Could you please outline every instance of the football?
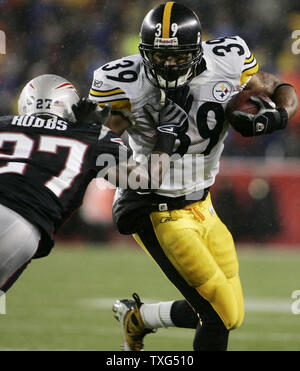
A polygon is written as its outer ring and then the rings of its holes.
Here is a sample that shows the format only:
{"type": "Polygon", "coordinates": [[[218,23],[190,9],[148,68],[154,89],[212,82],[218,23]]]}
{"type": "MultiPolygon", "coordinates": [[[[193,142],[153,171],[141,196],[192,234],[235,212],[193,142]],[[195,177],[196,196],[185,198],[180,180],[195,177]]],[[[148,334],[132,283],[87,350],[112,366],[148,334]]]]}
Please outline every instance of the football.
{"type": "Polygon", "coordinates": [[[233,115],[234,110],[238,110],[246,113],[255,114],[259,111],[259,105],[249,99],[252,97],[257,96],[263,99],[273,105],[275,105],[269,97],[263,93],[258,91],[250,90],[244,90],[233,97],[229,102],[226,108],[225,114],[228,121],[233,124],[239,121],[239,117],[233,115]]]}

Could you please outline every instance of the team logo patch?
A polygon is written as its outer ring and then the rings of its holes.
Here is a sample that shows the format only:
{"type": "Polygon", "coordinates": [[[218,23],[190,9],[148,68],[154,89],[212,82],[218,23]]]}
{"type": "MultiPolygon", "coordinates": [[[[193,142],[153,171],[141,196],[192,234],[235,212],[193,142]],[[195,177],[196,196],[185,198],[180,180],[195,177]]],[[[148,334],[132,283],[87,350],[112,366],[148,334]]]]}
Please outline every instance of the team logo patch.
{"type": "Polygon", "coordinates": [[[97,80],[95,79],[93,82],[93,86],[96,88],[100,88],[103,84],[103,81],[97,80]]]}
{"type": "Polygon", "coordinates": [[[213,90],[213,94],[214,98],[220,102],[224,102],[228,100],[230,98],[232,90],[232,86],[227,82],[225,81],[221,81],[214,85],[213,90]]]}

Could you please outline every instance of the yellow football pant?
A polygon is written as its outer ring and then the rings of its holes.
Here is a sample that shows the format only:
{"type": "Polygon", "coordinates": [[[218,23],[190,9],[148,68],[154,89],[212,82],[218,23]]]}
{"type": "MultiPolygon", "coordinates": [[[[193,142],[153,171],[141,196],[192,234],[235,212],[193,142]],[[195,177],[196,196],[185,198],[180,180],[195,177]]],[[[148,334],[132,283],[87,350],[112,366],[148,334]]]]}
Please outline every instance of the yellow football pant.
{"type": "MultiPolygon", "coordinates": [[[[210,194],[205,201],[201,201],[191,204],[180,210],[157,212],[152,212],[150,216],[153,229],[157,240],[166,257],[186,283],[197,291],[200,296],[209,302],[228,330],[240,327],[244,317],[244,308],[243,295],[238,270],[238,261],[232,236],[226,227],[221,221],[214,210],[211,201],[210,194]]],[[[152,255],[150,243],[144,242],[136,233],[134,237],[138,243],[152,255]]]]}

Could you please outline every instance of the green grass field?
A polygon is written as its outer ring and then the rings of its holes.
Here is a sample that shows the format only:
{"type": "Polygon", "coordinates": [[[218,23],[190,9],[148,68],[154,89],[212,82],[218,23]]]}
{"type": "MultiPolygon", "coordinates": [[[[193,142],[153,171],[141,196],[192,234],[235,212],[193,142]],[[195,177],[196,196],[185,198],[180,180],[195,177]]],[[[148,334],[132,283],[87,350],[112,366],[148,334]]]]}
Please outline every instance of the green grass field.
{"type": "MultiPolygon", "coordinates": [[[[39,260],[34,260],[6,296],[6,315],[0,315],[0,350],[104,350],[119,351],[122,339],[121,328],[112,316],[111,307],[115,299],[131,296],[133,292],[138,292],[144,302],[148,302],[181,298],[180,294],[169,282],[153,262],[142,250],[127,247],[119,248],[92,247],[80,248],[69,248],[57,245],[49,257],[39,260]]],[[[291,310],[292,299],[291,295],[294,290],[300,290],[299,268],[300,264],[300,251],[256,250],[247,250],[239,249],[238,253],[240,258],[240,268],[246,303],[246,315],[244,323],[239,329],[232,332],[230,336],[229,350],[300,350],[300,315],[293,314],[291,310]]],[[[193,330],[170,328],[160,330],[155,334],[148,335],[145,339],[145,351],[192,350],[193,330]]]]}

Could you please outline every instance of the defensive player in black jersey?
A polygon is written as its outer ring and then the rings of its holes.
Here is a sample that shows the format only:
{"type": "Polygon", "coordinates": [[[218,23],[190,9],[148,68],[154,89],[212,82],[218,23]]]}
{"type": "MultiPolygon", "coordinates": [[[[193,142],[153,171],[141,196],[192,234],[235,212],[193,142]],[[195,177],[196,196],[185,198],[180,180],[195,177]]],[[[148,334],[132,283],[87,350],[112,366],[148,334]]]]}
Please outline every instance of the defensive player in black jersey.
{"type": "MultiPolygon", "coordinates": [[[[77,91],[70,82],[56,75],[42,75],[30,81],[23,89],[18,102],[19,115],[0,117],[0,290],[6,292],[16,280],[32,259],[47,256],[54,244],[54,236],[58,229],[80,205],[89,182],[99,174],[104,177],[111,171],[121,169],[121,159],[126,166],[129,152],[120,138],[102,124],[108,119],[110,112],[109,105],[102,109],[87,100],[80,100],[77,91]],[[108,169],[104,175],[103,169],[108,169]]],[[[138,164],[132,166],[130,170],[135,171],[137,176],[149,182],[150,178],[149,173],[138,164]]],[[[155,148],[154,153],[168,153],[168,145],[155,148]]],[[[116,183],[121,180],[121,172],[116,174],[116,183]]],[[[161,165],[157,161],[159,179],[161,165]]],[[[173,125],[174,133],[178,129],[173,125]]],[[[125,169],[127,178],[129,169],[125,169]]]]}

